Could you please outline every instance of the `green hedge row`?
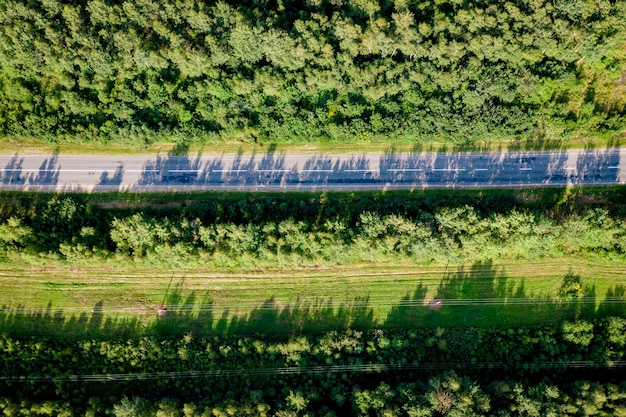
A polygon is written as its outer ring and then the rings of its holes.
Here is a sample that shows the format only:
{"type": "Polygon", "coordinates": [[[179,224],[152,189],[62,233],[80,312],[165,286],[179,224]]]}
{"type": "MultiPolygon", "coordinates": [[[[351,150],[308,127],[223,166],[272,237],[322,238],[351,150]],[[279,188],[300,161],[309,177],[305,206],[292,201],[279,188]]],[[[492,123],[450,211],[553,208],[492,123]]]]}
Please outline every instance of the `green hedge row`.
{"type": "Polygon", "coordinates": [[[450,263],[498,261],[504,259],[536,259],[569,255],[624,259],[626,236],[622,197],[623,191],[615,190],[612,203],[605,196],[590,194],[588,198],[600,202],[577,206],[576,200],[550,203],[556,191],[545,192],[542,202],[526,203],[517,195],[507,192],[454,197],[442,195],[414,195],[380,196],[351,194],[330,196],[316,194],[297,197],[257,196],[230,199],[222,196],[201,197],[189,204],[160,209],[149,206],[123,209],[94,204],[91,197],[71,196],[42,196],[32,200],[25,198],[4,205],[0,214],[0,252],[7,262],[30,258],[34,262],[54,258],[74,263],[116,257],[149,264],[235,266],[258,265],[349,264],[368,262],[450,263]]]}

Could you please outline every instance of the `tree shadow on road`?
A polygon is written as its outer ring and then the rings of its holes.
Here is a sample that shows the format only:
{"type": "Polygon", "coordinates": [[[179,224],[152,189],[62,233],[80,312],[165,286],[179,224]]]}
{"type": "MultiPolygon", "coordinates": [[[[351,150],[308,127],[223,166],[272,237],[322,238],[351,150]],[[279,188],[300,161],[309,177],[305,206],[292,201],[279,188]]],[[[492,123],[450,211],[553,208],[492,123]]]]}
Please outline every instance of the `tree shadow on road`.
{"type": "Polygon", "coordinates": [[[28,183],[31,185],[55,185],[59,183],[60,167],[58,164],[58,152],[55,152],[40,165],[38,172],[31,174],[28,179],[28,183]]]}
{"type": "Polygon", "coordinates": [[[26,178],[23,174],[23,169],[24,157],[19,157],[16,153],[3,168],[0,174],[0,183],[7,185],[16,185],[21,186],[25,184],[26,178]]]}
{"type": "Polygon", "coordinates": [[[103,186],[118,186],[118,187],[122,184],[123,174],[124,168],[123,170],[123,165],[119,165],[111,175],[108,171],[103,171],[96,186],[96,187],[103,186]]]}

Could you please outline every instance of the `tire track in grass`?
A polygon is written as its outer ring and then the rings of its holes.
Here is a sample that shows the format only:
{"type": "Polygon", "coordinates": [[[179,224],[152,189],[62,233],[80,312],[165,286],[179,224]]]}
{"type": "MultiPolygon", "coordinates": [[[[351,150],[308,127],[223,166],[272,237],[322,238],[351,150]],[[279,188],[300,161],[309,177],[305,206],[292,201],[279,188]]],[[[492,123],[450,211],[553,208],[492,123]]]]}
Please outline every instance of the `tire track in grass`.
{"type": "MultiPolygon", "coordinates": [[[[557,282],[551,283],[553,293],[564,273],[576,273],[580,270],[582,275],[593,271],[593,282],[623,282],[624,268],[620,265],[576,260],[566,265],[561,259],[547,262],[505,263],[486,266],[466,266],[454,268],[443,266],[354,267],[304,270],[240,271],[208,273],[196,269],[178,271],[175,278],[180,280],[179,295],[182,301],[169,307],[175,311],[192,315],[210,311],[217,317],[227,310],[231,315],[244,316],[254,311],[285,309],[301,309],[307,312],[340,308],[345,305],[353,309],[372,309],[377,320],[382,322],[392,309],[416,308],[425,306],[427,297],[434,297],[445,282],[453,283],[471,276],[473,293],[461,298],[447,298],[445,302],[450,308],[457,307],[491,308],[501,306],[532,306],[551,305],[555,303],[554,294],[537,294],[533,297],[481,298],[479,293],[493,291],[494,281],[500,278],[512,283],[510,291],[521,282],[529,289],[546,287],[546,278],[552,278],[557,282]],[[210,296],[211,303],[207,304],[195,299],[189,305],[185,301],[194,291],[210,296]],[[411,299],[410,295],[420,283],[426,290],[422,298],[411,299]],[[272,300],[271,306],[263,306],[268,299],[272,300]],[[535,274],[528,278],[528,272],[535,274]]],[[[24,306],[23,315],[45,307],[50,300],[49,296],[63,294],[56,298],[66,314],[92,313],[95,301],[105,299],[107,303],[100,308],[99,314],[108,315],[118,314],[127,315],[139,314],[148,317],[165,295],[165,283],[173,276],[171,271],[160,271],[156,274],[150,269],[132,271],[100,268],[36,270],[25,268],[18,270],[0,269],[0,277],[5,285],[0,291],[0,305],[11,306],[17,303],[24,306]]],[[[607,304],[617,304],[624,301],[619,297],[606,297],[601,300],[607,304]]],[[[3,313],[8,314],[13,310],[4,308],[3,313]]],[[[592,304],[591,300],[584,300],[583,304],[592,304]]]]}

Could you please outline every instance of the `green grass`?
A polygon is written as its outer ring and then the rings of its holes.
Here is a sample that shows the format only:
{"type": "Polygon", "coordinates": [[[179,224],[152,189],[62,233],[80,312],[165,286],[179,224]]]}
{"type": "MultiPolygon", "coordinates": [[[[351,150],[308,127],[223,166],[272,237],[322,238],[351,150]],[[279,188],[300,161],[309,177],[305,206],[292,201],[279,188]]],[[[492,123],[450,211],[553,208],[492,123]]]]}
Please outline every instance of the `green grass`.
{"type": "Polygon", "coordinates": [[[0,331],[18,335],[44,335],[60,337],[92,336],[121,337],[155,334],[170,335],[192,332],[202,335],[241,333],[293,334],[345,329],[471,326],[528,326],[558,323],[565,319],[588,318],[610,314],[623,314],[626,273],[621,265],[572,259],[495,265],[489,264],[458,267],[434,266],[359,266],[324,269],[274,269],[254,271],[207,271],[194,269],[173,271],[142,269],[109,269],[15,268],[1,270],[0,305],[2,309],[0,331]],[[435,297],[442,299],[443,307],[439,312],[431,310],[427,303],[435,297]],[[157,318],[157,310],[165,300],[168,310],[165,318],[157,318]],[[577,294],[572,288],[578,282],[583,292],[577,294]]]}
{"type": "MultiPolygon", "coordinates": [[[[544,150],[598,148],[609,146],[620,146],[622,138],[618,137],[605,138],[575,137],[567,139],[537,139],[490,141],[479,141],[469,144],[430,143],[426,144],[375,142],[335,143],[323,141],[306,144],[260,144],[237,141],[225,141],[221,143],[209,143],[202,145],[182,146],[185,152],[196,153],[265,153],[271,147],[273,151],[300,154],[334,153],[373,152],[384,152],[392,149],[399,152],[424,151],[490,151],[513,150],[544,150]]],[[[101,154],[106,155],[160,153],[180,153],[181,146],[171,143],[155,143],[151,145],[125,146],[120,145],[82,142],[83,141],[50,144],[31,138],[0,138],[0,153],[26,153],[45,154],[52,153],[75,154],[101,154]]]]}

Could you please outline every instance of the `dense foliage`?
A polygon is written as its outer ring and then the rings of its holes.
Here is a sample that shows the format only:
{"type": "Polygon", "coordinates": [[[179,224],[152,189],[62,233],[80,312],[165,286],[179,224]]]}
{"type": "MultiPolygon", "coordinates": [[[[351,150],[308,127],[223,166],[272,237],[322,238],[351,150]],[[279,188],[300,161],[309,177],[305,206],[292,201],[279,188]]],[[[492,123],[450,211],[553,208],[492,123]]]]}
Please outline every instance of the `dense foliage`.
{"type": "Polygon", "coordinates": [[[21,340],[0,336],[0,388],[6,398],[0,400],[0,412],[11,416],[29,408],[34,415],[100,415],[107,409],[115,415],[200,416],[263,415],[292,416],[375,415],[380,416],[495,415],[499,416],[580,415],[626,416],[626,386],[620,385],[626,341],[626,320],[614,317],[592,322],[565,322],[561,328],[513,329],[444,329],[404,331],[332,332],[323,335],[274,340],[262,336],[197,339],[190,334],[178,340],[149,338],[117,341],[103,340],[58,341],[41,339],[21,340]],[[585,382],[589,376],[600,383],[585,382]]]}
{"type": "Polygon", "coordinates": [[[299,196],[267,195],[248,195],[245,199],[214,195],[177,207],[109,208],[91,203],[89,196],[66,195],[20,199],[16,202],[7,202],[0,213],[0,254],[6,259],[60,259],[78,263],[94,258],[115,258],[150,264],[231,266],[381,263],[401,260],[410,263],[449,263],[497,261],[503,259],[536,259],[569,255],[591,256],[623,260],[626,253],[626,223],[623,211],[623,192],[612,192],[613,204],[600,195],[585,197],[599,204],[587,204],[575,209],[556,191],[546,190],[541,198],[550,208],[517,200],[514,192],[495,192],[485,196],[479,194],[448,196],[398,194],[386,196],[342,194],[329,196],[316,194],[299,196]]]}
{"type": "Polygon", "coordinates": [[[265,394],[262,390],[252,389],[241,398],[232,398],[231,394],[221,401],[193,401],[185,402],[170,398],[155,399],[137,396],[116,398],[116,403],[111,406],[96,397],[88,398],[87,407],[78,407],[67,401],[47,401],[43,402],[19,401],[0,397],[0,411],[6,416],[28,415],[33,416],[80,416],[113,415],[117,417],[183,417],[274,416],[279,417],[322,416],[326,417],[343,416],[390,416],[427,417],[444,415],[454,417],[479,416],[569,416],[592,415],[607,417],[622,417],[626,415],[626,386],[582,380],[574,384],[557,385],[548,383],[524,384],[519,382],[498,380],[484,386],[466,377],[459,376],[452,372],[433,377],[423,382],[410,382],[391,384],[380,382],[378,386],[366,390],[357,385],[350,390],[342,386],[333,392],[333,401],[341,403],[336,412],[332,407],[318,405],[323,399],[308,389],[285,390],[274,397],[265,394]]]}
{"type": "MultiPolygon", "coordinates": [[[[230,416],[577,416],[581,415],[626,416],[626,387],[622,381],[626,348],[626,319],[602,316],[592,321],[567,321],[558,326],[530,328],[455,328],[350,330],[286,337],[259,334],[201,337],[192,333],[176,338],[161,338],[167,331],[129,339],[76,335],[72,338],[16,338],[7,333],[0,336],[0,415],[230,416]]],[[[624,259],[626,235],[624,190],[596,191],[576,198],[576,190],[538,190],[533,191],[360,194],[237,195],[200,194],[162,203],[122,201],[91,195],[6,194],[0,209],[0,244],[2,261],[84,262],[99,259],[155,264],[258,265],[405,261],[410,262],[451,262],[469,260],[574,255],[624,259]]]]}
{"type": "Polygon", "coordinates": [[[229,140],[286,142],[375,140],[423,142],[442,141],[460,143],[516,137],[559,137],[563,134],[596,135],[624,130],[626,106],[626,2],[622,0],[569,1],[555,0],[470,1],[340,0],[198,2],[191,0],[5,0],[0,3],[0,133],[6,137],[32,137],[53,142],[76,139],[137,145],[156,141],[197,142],[229,140]]]}

